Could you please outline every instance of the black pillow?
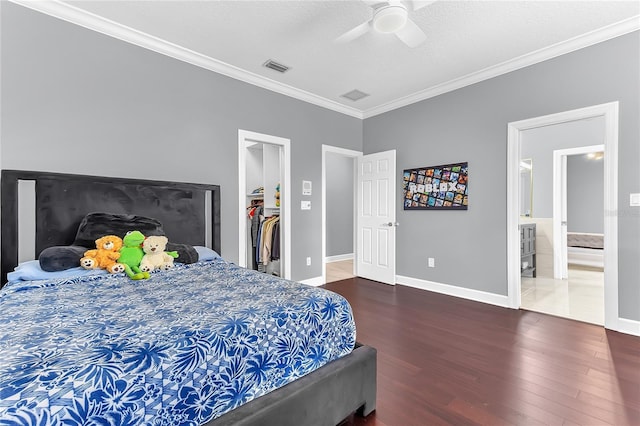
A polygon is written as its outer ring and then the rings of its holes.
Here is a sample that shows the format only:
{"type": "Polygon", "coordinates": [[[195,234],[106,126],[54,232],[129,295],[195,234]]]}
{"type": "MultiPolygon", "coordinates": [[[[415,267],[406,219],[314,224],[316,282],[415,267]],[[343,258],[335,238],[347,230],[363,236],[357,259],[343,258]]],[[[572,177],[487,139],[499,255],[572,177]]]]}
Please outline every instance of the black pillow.
{"type": "Polygon", "coordinates": [[[166,251],[177,251],[180,256],[174,260],[178,262],[186,264],[196,263],[199,259],[198,253],[193,246],[186,244],[175,243],[169,242],[166,247],[166,251]]]}
{"type": "Polygon", "coordinates": [[[162,225],[158,220],[142,216],[135,215],[104,213],[89,213],[83,219],[79,226],[74,243],[74,245],[95,248],[95,240],[106,235],[114,235],[123,238],[128,231],[139,230],[144,236],[159,235],[165,235],[162,225]]]}
{"type": "MultiPolygon", "coordinates": [[[[115,235],[123,238],[128,231],[137,230],[146,236],[157,235],[165,235],[162,225],[158,220],[144,216],[95,212],[87,214],[79,225],[73,246],[58,246],[50,247],[42,251],[39,257],[39,262],[42,269],[48,272],[62,271],[74,267],[80,266],[79,262],[87,250],[95,249],[95,241],[106,235],[115,235]]],[[[169,242],[165,251],[177,251],[180,256],[175,260],[182,263],[194,263],[198,261],[198,252],[190,245],[169,242]]]]}
{"type": "Polygon", "coordinates": [[[60,271],[80,266],[79,262],[89,248],[73,245],[75,246],[55,246],[44,249],[39,256],[39,263],[42,270],[50,272],[60,271]]]}

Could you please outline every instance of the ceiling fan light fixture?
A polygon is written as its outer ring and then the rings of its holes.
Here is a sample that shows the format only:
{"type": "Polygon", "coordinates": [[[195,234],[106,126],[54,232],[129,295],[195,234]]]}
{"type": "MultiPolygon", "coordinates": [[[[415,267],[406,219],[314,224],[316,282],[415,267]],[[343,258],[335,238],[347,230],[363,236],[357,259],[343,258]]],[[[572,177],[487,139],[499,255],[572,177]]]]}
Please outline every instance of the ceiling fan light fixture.
{"type": "Polygon", "coordinates": [[[373,26],[375,30],[381,33],[393,33],[401,29],[406,24],[408,17],[407,8],[399,4],[397,5],[390,5],[379,8],[375,11],[373,19],[373,26]]]}

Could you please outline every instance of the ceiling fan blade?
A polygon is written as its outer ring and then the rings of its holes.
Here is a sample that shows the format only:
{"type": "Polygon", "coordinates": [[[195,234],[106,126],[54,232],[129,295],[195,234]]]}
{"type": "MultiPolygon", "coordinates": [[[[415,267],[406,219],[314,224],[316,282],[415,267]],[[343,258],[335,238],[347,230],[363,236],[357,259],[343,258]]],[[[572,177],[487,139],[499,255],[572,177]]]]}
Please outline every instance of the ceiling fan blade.
{"type": "Polygon", "coordinates": [[[398,38],[411,48],[417,47],[425,41],[426,41],[426,36],[424,32],[410,19],[408,19],[404,27],[395,33],[398,38]]]}
{"type": "Polygon", "coordinates": [[[334,40],[337,43],[345,43],[350,42],[360,37],[368,32],[371,28],[371,21],[367,21],[346,32],[334,40]]]}
{"type": "Polygon", "coordinates": [[[412,6],[413,6],[413,10],[416,11],[428,6],[433,3],[437,0],[411,0],[412,6]]]}
{"type": "Polygon", "coordinates": [[[374,8],[380,4],[386,3],[386,0],[360,0],[364,3],[370,7],[374,8]]]}

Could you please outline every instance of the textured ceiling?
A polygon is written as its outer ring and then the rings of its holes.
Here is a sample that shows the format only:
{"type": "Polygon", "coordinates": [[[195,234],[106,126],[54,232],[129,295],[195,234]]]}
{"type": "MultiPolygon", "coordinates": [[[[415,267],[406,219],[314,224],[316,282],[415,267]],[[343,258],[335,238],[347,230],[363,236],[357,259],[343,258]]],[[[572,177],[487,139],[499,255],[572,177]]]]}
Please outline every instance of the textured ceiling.
{"type": "Polygon", "coordinates": [[[419,94],[450,86],[452,82],[469,78],[536,52],[615,24],[626,23],[625,28],[640,28],[640,1],[437,1],[419,10],[410,12],[410,17],[427,34],[427,41],[418,47],[411,49],[394,36],[370,32],[352,42],[344,44],[334,43],[335,38],[372,17],[372,9],[363,1],[65,1],[67,5],[81,9],[285,86],[352,109],[366,116],[387,109],[419,94]],[[261,66],[269,58],[291,67],[284,75],[261,66]],[[355,89],[372,95],[356,102],[339,96],[355,89]]]}

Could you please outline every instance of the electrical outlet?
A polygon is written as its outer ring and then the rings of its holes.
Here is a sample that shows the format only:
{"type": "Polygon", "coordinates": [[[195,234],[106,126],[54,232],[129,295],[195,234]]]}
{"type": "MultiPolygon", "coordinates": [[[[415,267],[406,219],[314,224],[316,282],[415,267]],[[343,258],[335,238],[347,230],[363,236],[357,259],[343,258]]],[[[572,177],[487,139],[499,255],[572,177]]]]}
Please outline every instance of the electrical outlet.
{"type": "Polygon", "coordinates": [[[311,265],[311,257],[307,257],[306,260],[306,265],[309,266],[311,265]]]}
{"type": "Polygon", "coordinates": [[[428,258],[428,267],[430,268],[434,268],[435,266],[435,259],[433,258],[428,258]]]}

